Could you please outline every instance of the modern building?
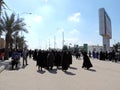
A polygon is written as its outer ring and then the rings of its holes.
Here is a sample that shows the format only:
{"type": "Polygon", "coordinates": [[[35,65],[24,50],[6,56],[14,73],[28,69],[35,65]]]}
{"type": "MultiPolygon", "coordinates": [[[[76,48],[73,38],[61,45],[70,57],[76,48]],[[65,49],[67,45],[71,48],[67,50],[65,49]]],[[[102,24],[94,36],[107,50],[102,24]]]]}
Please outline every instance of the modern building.
{"type": "Polygon", "coordinates": [[[103,39],[103,50],[105,51],[109,51],[110,49],[110,40],[112,37],[112,31],[111,20],[104,8],[100,8],[99,11],[99,32],[103,39]]]}
{"type": "Polygon", "coordinates": [[[89,51],[92,52],[94,51],[97,52],[103,51],[103,46],[95,45],[91,45],[89,46],[88,47],[88,53],[89,51]]]}

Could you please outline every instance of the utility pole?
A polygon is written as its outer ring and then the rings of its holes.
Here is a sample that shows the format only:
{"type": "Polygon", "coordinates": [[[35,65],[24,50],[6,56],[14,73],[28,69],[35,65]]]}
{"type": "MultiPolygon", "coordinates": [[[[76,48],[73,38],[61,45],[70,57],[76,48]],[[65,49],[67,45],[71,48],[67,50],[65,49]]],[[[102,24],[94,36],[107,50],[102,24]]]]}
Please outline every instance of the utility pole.
{"type": "MultiPolygon", "coordinates": [[[[20,15],[28,14],[31,15],[32,13],[27,12],[24,12],[16,14],[18,15],[18,21],[20,19],[20,15]]],[[[21,32],[21,38],[22,36],[24,40],[24,35],[22,29],[21,32]]],[[[24,46],[22,43],[22,48],[23,50],[24,46]]],[[[15,42],[15,44],[16,44],[16,43],[15,42]]]]}
{"type": "Polygon", "coordinates": [[[49,39],[49,51],[50,49],[50,37],[49,39]]]}
{"type": "Polygon", "coordinates": [[[56,37],[54,35],[54,49],[56,49],[56,37]]]}
{"type": "Polygon", "coordinates": [[[47,49],[47,40],[46,42],[46,51],[47,49]]]}
{"type": "MultiPolygon", "coordinates": [[[[62,41],[64,47],[64,30],[62,33],[63,40],[62,41]]],[[[62,48],[63,48],[63,47],[62,46],[62,48]]]]}
{"type": "MultiPolygon", "coordinates": [[[[18,21],[20,17],[20,15],[27,14],[31,15],[33,13],[24,12],[19,14],[18,12],[18,21]]],[[[22,30],[21,32],[21,38],[23,35],[22,30]]]]}

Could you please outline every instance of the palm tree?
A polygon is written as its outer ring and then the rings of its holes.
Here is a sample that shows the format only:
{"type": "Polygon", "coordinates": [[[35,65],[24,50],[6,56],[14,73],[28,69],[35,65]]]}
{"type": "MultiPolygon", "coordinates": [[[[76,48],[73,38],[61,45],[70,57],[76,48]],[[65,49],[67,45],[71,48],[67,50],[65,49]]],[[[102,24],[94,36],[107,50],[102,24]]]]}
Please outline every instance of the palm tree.
{"type": "Polygon", "coordinates": [[[16,48],[19,49],[23,49],[24,45],[26,45],[26,41],[24,36],[20,37],[19,35],[15,37],[17,38],[15,39],[16,41],[16,48]]]}
{"type": "Polygon", "coordinates": [[[21,37],[19,34],[19,32],[15,32],[12,36],[12,37],[11,41],[10,46],[11,51],[13,48],[13,44],[16,49],[21,49],[22,50],[24,45],[26,45],[26,41],[24,36],[21,37]]]}
{"type": "Polygon", "coordinates": [[[9,18],[7,14],[5,11],[5,16],[4,16],[1,18],[0,29],[4,31],[6,33],[5,38],[6,43],[5,46],[5,59],[8,59],[9,53],[9,49],[12,38],[12,35],[17,32],[23,31],[27,33],[28,32],[26,28],[25,27],[26,24],[22,21],[25,19],[21,18],[17,18],[16,20],[15,15],[13,12],[9,18]]]}
{"type": "MultiPolygon", "coordinates": [[[[5,2],[2,0],[0,0],[0,22],[1,20],[2,8],[5,9],[6,9],[6,7],[9,9],[5,2]]],[[[2,34],[2,30],[0,28],[0,38],[2,34]]]]}

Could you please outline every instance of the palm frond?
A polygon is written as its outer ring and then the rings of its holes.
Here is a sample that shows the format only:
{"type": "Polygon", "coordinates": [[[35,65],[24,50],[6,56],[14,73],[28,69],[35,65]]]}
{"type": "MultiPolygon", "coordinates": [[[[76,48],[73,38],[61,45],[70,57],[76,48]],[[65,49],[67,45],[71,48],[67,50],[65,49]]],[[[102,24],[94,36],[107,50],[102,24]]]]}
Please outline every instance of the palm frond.
{"type": "Polygon", "coordinates": [[[7,9],[11,10],[3,0],[2,1],[2,6],[6,9],[7,6],[7,9]]]}

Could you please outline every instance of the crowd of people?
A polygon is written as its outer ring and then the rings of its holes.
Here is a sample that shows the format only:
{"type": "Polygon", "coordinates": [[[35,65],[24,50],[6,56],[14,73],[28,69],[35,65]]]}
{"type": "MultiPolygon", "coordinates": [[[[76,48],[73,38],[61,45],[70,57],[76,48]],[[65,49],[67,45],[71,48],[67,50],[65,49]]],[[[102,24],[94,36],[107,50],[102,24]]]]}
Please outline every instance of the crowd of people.
{"type": "Polygon", "coordinates": [[[34,59],[32,60],[36,61],[36,66],[38,66],[38,70],[42,70],[42,68],[49,69],[47,70],[52,70],[55,65],[57,68],[61,68],[62,66],[62,70],[65,71],[70,67],[70,64],[72,64],[72,54],[68,51],[59,51],[49,50],[51,51],[40,50],[34,49],[36,50],[27,50],[27,48],[23,49],[25,50],[18,50],[14,49],[9,52],[9,56],[12,60],[10,64],[11,64],[11,68],[12,70],[14,69],[18,69],[18,65],[20,64],[20,58],[22,58],[22,65],[23,67],[27,65],[28,65],[27,59],[28,57],[34,59]]]}
{"type": "Polygon", "coordinates": [[[120,56],[118,52],[115,52],[114,50],[110,52],[105,51],[107,52],[99,51],[101,52],[97,52],[93,51],[92,54],[89,50],[89,54],[88,52],[89,57],[98,58],[96,59],[103,60],[107,60],[111,61],[116,62],[120,61],[120,56]]]}
{"type": "Polygon", "coordinates": [[[54,65],[55,66],[58,68],[62,67],[62,70],[65,71],[69,68],[72,63],[72,56],[71,52],[67,51],[55,51],[51,50],[49,51],[39,50],[35,50],[33,54],[33,60],[37,61],[36,62],[37,67],[38,65],[38,70],[42,70],[42,68],[49,69],[47,70],[52,70],[54,65]]]}
{"type": "MultiPolygon", "coordinates": [[[[27,65],[28,65],[27,59],[28,57],[33,59],[36,63],[36,66],[39,68],[37,69],[41,71],[44,69],[42,68],[49,70],[53,70],[53,67],[56,67],[57,69],[61,69],[66,72],[72,63],[73,62],[72,58],[73,54],[70,51],[66,50],[59,51],[51,50],[36,50],[38,49],[32,50],[27,50],[26,47],[23,51],[17,50],[15,50],[15,49],[10,52],[9,54],[12,59],[11,63],[12,67],[12,71],[13,69],[17,69],[18,67],[19,62],[20,64],[20,59],[22,56],[22,65],[23,67],[27,65]]],[[[83,63],[82,68],[90,69],[88,68],[92,67],[92,65],[88,56],[87,57],[87,53],[83,52],[82,53],[83,59],[83,63]]]]}
{"type": "Polygon", "coordinates": [[[91,64],[90,58],[96,58],[100,60],[106,60],[113,61],[117,62],[118,60],[118,59],[115,52],[114,53],[114,49],[113,51],[108,53],[109,52],[105,52],[99,51],[101,52],[94,52],[94,50],[91,54],[90,50],[87,54],[87,52],[80,52],[74,53],[68,50],[63,50],[59,51],[55,50],[37,50],[39,49],[31,50],[27,50],[27,48],[22,49],[24,50],[18,50],[14,49],[9,52],[9,57],[13,58],[12,59],[11,63],[11,67],[12,69],[16,69],[18,68],[18,64],[20,64],[20,59],[22,56],[22,65],[23,67],[27,65],[28,65],[27,59],[29,55],[29,58],[32,58],[35,62],[36,60],[36,66],[39,68],[37,69],[43,71],[43,68],[49,70],[53,70],[54,65],[57,69],[61,69],[60,68],[64,71],[68,70],[68,69],[72,63],[72,56],[75,55],[76,59],[81,59],[82,56],[83,63],[82,68],[84,68],[88,69],[92,67],[93,67],[92,62],[91,64]]]}

